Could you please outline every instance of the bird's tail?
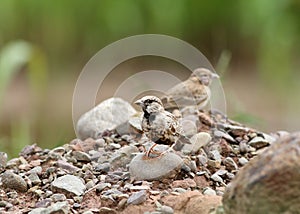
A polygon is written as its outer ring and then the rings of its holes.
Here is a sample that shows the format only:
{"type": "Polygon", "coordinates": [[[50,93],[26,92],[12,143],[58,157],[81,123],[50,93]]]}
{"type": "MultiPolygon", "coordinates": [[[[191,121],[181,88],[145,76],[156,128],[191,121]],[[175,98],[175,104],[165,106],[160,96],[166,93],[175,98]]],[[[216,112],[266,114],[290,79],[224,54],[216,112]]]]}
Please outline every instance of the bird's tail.
{"type": "Polygon", "coordinates": [[[187,137],[183,135],[180,135],[179,139],[178,140],[179,143],[186,144],[191,144],[190,139],[187,137]]]}
{"type": "Polygon", "coordinates": [[[179,151],[183,148],[184,144],[191,144],[190,139],[183,135],[182,134],[176,142],[173,148],[175,151],[179,151]]]}

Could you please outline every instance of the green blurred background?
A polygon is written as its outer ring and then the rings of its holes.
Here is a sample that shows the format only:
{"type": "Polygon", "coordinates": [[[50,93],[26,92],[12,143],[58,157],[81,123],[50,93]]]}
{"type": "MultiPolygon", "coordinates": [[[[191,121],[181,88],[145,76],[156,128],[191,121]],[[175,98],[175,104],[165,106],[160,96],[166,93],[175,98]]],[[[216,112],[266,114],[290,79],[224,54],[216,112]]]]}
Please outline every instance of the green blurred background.
{"type": "MultiPolygon", "coordinates": [[[[250,1],[218,0],[205,1],[177,0],[119,0],[113,1],[105,0],[88,0],[84,1],[74,0],[0,0],[0,150],[9,153],[10,157],[17,155],[21,148],[28,144],[36,143],[45,148],[49,148],[66,143],[75,137],[72,121],[72,94],[77,78],[86,62],[100,49],[113,42],[132,35],[149,33],[164,34],[179,38],[193,45],[203,53],[222,76],[222,81],[227,100],[228,113],[230,117],[267,132],[278,130],[293,131],[299,129],[300,101],[299,95],[300,35],[300,0],[254,0],[250,1]]],[[[120,67],[124,70],[141,69],[137,64],[143,64],[138,60],[120,67]]],[[[107,90],[99,101],[111,95],[107,90]]],[[[113,84],[116,79],[110,78],[113,84]]]]}

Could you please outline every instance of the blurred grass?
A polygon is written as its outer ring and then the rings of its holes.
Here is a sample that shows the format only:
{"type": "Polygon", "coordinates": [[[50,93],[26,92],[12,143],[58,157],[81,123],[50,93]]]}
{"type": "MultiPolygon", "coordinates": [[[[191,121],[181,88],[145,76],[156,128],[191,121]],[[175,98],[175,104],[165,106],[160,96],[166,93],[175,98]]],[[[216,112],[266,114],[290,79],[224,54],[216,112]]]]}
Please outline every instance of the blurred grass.
{"type": "MultiPolygon", "coordinates": [[[[12,115],[4,120],[0,120],[0,148],[6,151],[9,146],[9,153],[13,155],[17,154],[19,148],[28,143],[41,142],[46,146],[55,145],[73,137],[74,133],[64,120],[70,116],[61,116],[53,109],[64,106],[63,102],[71,103],[68,99],[58,100],[53,93],[65,93],[66,88],[62,87],[62,81],[66,84],[73,84],[82,67],[97,51],[110,43],[122,38],[137,34],[152,33],[165,34],[180,38],[192,44],[204,53],[216,67],[217,71],[224,72],[225,76],[233,75],[232,68],[240,64],[246,67],[253,67],[258,73],[258,83],[269,90],[274,91],[282,102],[287,102],[287,93],[291,94],[298,84],[296,80],[300,54],[300,2],[296,0],[277,0],[229,1],[215,0],[210,1],[176,0],[155,0],[151,1],[125,0],[114,1],[104,0],[99,1],[89,0],[85,1],[75,0],[46,0],[42,1],[34,0],[1,0],[0,5],[0,115],[4,116],[1,110],[4,95],[16,77],[21,73],[25,75],[24,80],[28,85],[31,108],[24,113],[12,115]],[[56,130],[55,134],[49,134],[49,130],[56,130]],[[56,117],[51,116],[56,113],[56,117]]],[[[243,122],[257,123],[257,118],[240,109],[236,111],[237,119],[243,122]]],[[[247,69],[239,69],[240,72],[247,72],[247,69]]]]}

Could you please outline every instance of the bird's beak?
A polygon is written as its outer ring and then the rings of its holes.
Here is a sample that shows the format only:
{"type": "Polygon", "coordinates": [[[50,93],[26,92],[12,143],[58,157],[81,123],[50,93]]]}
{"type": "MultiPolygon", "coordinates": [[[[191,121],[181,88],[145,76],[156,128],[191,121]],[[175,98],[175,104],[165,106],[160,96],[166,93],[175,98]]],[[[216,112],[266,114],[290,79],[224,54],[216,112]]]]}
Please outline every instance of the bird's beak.
{"type": "Polygon", "coordinates": [[[218,74],[216,73],[212,73],[212,77],[213,79],[217,79],[220,78],[218,74]]]}
{"type": "Polygon", "coordinates": [[[138,100],[134,102],[137,106],[138,105],[141,106],[142,104],[142,103],[141,99],[138,100]]]}

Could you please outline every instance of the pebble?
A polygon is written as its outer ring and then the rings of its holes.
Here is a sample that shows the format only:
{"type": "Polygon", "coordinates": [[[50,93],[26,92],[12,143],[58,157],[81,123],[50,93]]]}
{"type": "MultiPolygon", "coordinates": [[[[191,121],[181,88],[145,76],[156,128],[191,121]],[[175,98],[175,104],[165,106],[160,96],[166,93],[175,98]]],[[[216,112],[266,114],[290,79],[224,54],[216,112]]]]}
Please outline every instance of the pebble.
{"type": "Polygon", "coordinates": [[[231,142],[236,142],[236,140],[228,134],[224,132],[219,130],[215,130],[214,132],[214,136],[216,137],[223,138],[231,142]]]}
{"type": "Polygon", "coordinates": [[[232,173],[228,172],[226,173],[226,177],[230,180],[231,180],[236,176],[232,173]]]}
{"type": "Polygon", "coordinates": [[[261,137],[256,137],[252,139],[249,143],[249,145],[257,149],[259,149],[267,146],[270,145],[270,142],[269,142],[265,139],[261,137]]]}
{"type": "Polygon", "coordinates": [[[234,160],[230,157],[226,157],[228,158],[225,158],[223,162],[224,162],[224,164],[229,171],[236,170],[238,169],[238,167],[234,160]]]}
{"type": "Polygon", "coordinates": [[[51,205],[52,201],[50,198],[47,198],[40,201],[37,201],[35,205],[35,208],[43,208],[47,207],[51,205]]]}
{"type": "Polygon", "coordinates": [[[131,191],[142,190],[149,190],[150,188],[151,187],[144,185],[140,185],[142,186],[132,186],[129,188],[131,191]]]}
{"type": "Polygon", "coordinates": [[[177,192],[181,194],[181,193],[185,193],[187,190],[183,188],[177,187],[178,188],[173,188],[173,191],[177,192]]]}
{"type": "Polygon", "coordinates": [[[27,172],[31,173],[29,174],[34,173],[35,173],[39,175],[42,173],[42,167],[40,166],[36,166],[27,172]]]}
{"type": "Polygon", "coordinates": [[[119,150],[119,153],[124,154],[129,157],[133,155],[133,154],[138,152],[139,151],[137,147],[133,145],[129,145],[128,147],[127,145],[123,147],[119,150]]]}
{"type": "Polygon", "coordinates": [[[185,144],[183,148],[181,149],[187,153],[196,153],[200,150],[199,149],[205,146],[211,141],[211,137],[208,133],[204,132],[199,132],[201,133],[198,133],[193,136],[192,136],[190,140],[191,144],[185,144]]]}
{"type": "Polygon", "coordinates": [[[78,161],[89,162],[91,161],[91,158],[87,153],[79,151],[73,151],[72,153],[74,158],[78,161]]]}
{"type": "Polygon", "coordinates": [[[63,160],[58,160],[57,163],[58,167],[65,170],[70,173],[73,173],[79,171],[79,168],[70,163],[63,160]]]}
{"type": "Polygon", "coordinates": [[[4,152],[0,152],[0,169],[3,168],[7,167],[6,166],[7,158],[7,154],[4,152]]]}
{"type": "Polygon", "coordinates": [[[50,198],[51,198],[53,202],[64,201],[67,199],[65,195],[63,194],[55,193],[57,194],[53,194],[50,198]]]}
{"type": "Polygon", "coordinates": [[[29,178],[33,185],[37,185],[41,184],[41,181],[39,177],[36,173],[32,173],[27,177],[29,178]]]}
{"type": "Polygon", "coordinates": [[[7,171],[3,173],[1,177],[3,187],[13,189],[22,192],[26,192],[27,190],[27,184],[23,178],[21,176],[9,171],[7,171]]]}
{"type": "Polygon", "coordinates": [[[82,180],[75,176],[71,175],[65,175],[56,179],[51,183],[52,187],[58,191],[65,191],[68,193],[75,194],[73,195],[79,196],[83,194],[86,188],[82,181],[82,180]]]}
{"type": "Polygon", "coordinates": [[[38,208],[34,209],[28,213],[31,214],[40,214],[42,213],[49,214],[47,213],[52,214],[57,213],[68,214],[70,209],[67,201],[63,201],[65,202],[58,202],[46,208],[38,208]]]}
{"type": "Polygon", "coordinates": [[[112,143],[108,145],[114,149],[120,149],[121,147],[121,145],[116,143],[112,143]]]}
{"type": "Polygon", "coordinates": [[[209,187],[208,187],[204,189],[203,194],[206,195],[217,195],[215,190],[214,190],[209,187]]]}
{"type": "Polygon", "coordinates": [[[109,183],[101,183],[96,186],[96,190],[100,192],[106,188],[108,187],[109,189],[111,186],[111,184],[109,183]]]}
{"type": "Polygon", "coordinates": [[[127,200],[127,204],[131,204],[135,205],[143,203],[145,200],[146,202],[147,196],[147,192],[145,190],[141,190],[141,191],[133,193],[127,200]]]}
{"type": "Polygon", "coordinates": [[[173,208],[172,208],[168,206],[162,205],[164,206],[162,206],[156,210],[160,211],[162,214],[173,214],[174,212],[173,208]]]}
{"type": "Polygon", "coordinates": [[[207,165],[214,168],[220,168],[221,166],[221,162],[219,161],[208,159],[207,165]]]}
{"type": "Polygon", "coordinates": [[[216,161],[221,162],[222,157],[219,151],[217,150],[213,150],[209,152],[208,155],[209,158],[216,161]]]}
{"type": "Polygon", "coordinates": [[[223,183],[223,180],[218,174],[214,173],[211,177],[211,178],[213,181],[223,183]]]}
{"type": "Polygon", "coordinates": [[[248,162],[248,160],[244,157],[242,157],[238,159],[239,164],[242,166],[246,165],[248,162]]]}
{"type": "Polygon", "coordinates": [[[206,156],[202,155],[198,155],[197,158],[198,162],[200,166],[205,166],[207,164],[208,160],[206,156]]]}
{"type": "Polygon", "coordinates": [[[105,173],[109,172],[111,166],[110,163],[106,162],[106,163],[99,164],[95,167],[95,171],[100,172],[104,172],[105,173]]]}

